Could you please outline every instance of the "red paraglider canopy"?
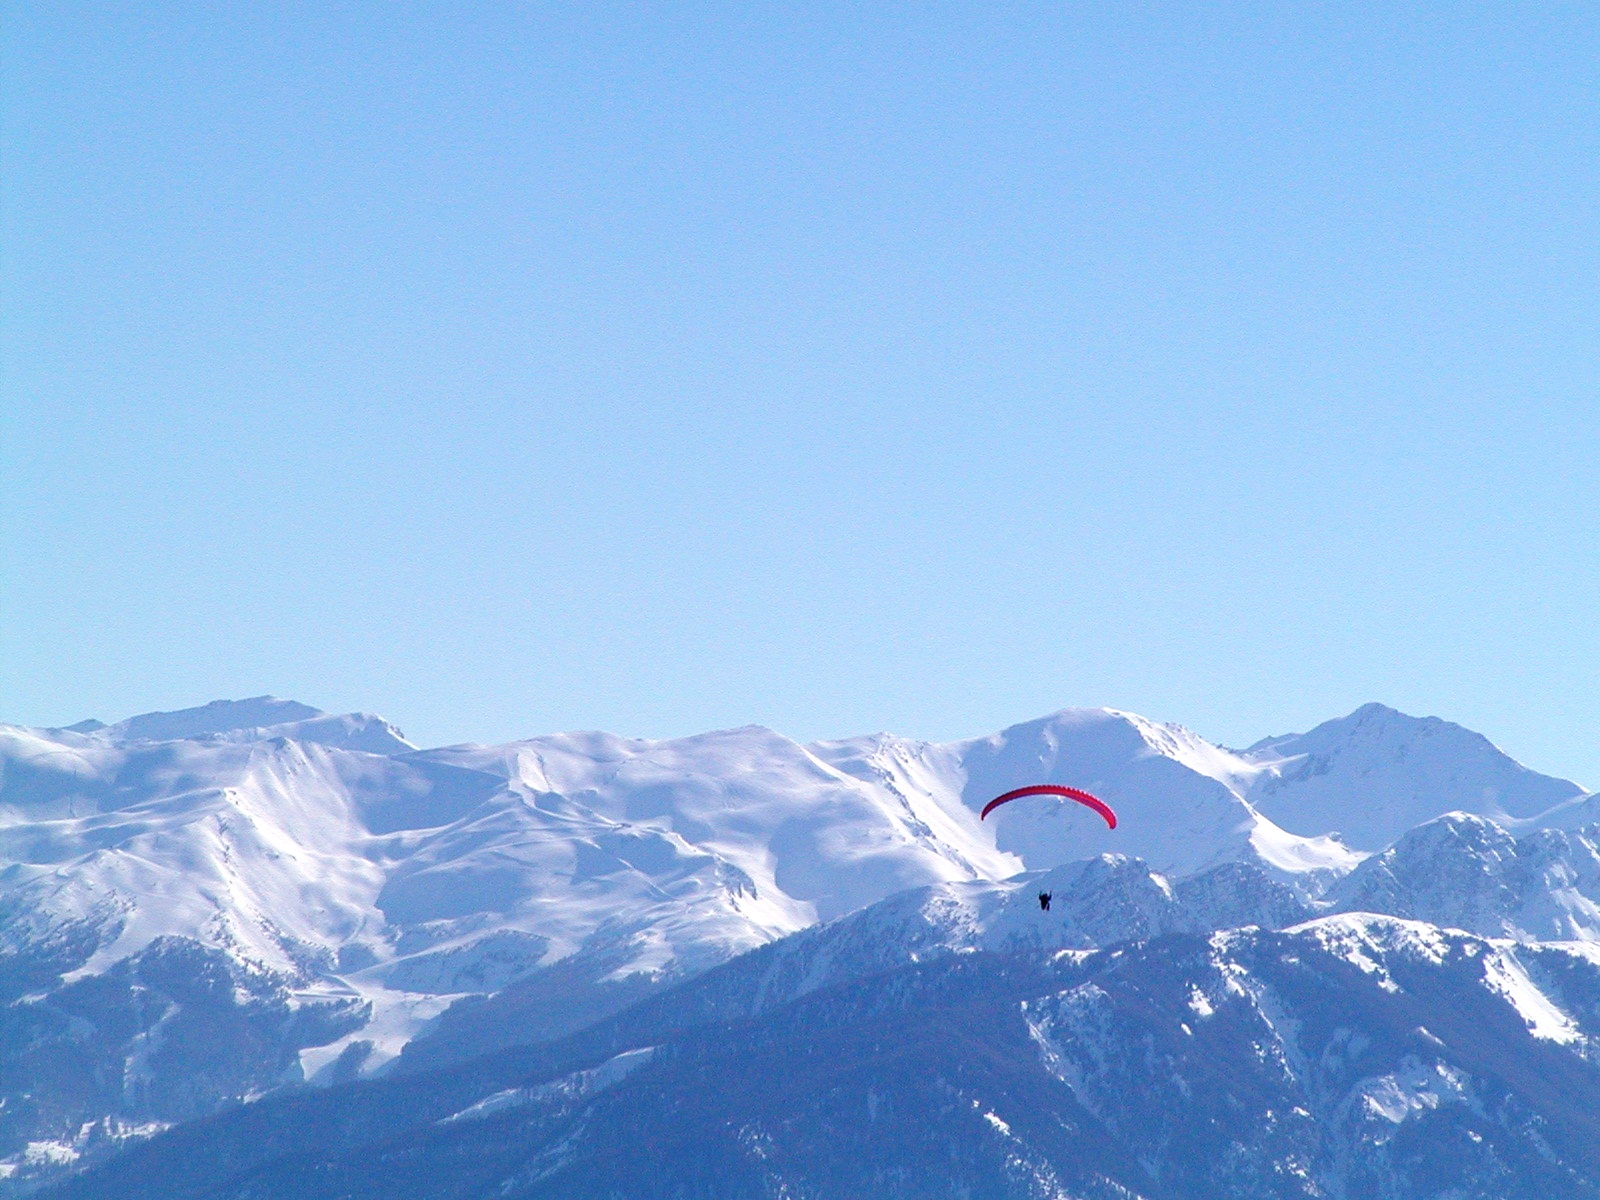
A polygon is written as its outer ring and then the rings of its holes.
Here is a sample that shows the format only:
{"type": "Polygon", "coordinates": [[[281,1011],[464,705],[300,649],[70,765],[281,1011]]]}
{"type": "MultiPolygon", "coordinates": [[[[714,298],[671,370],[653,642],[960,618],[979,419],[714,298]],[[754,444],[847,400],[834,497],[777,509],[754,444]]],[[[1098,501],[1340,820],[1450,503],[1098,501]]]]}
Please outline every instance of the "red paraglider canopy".
{"type": "Polygon", "coordinates": [[[987,803],[980,815],[980,820],[987,817],[995,808],[1017,798],[1034,795],[1052,795],[1074,800],[1090,808],[1100,815],[1111,829],[1117,828],[1117,817],[1111,808],[1098,798],[1083,790],[1063,785],[1041,784],[1027,786],[1006,792],[987,803]]]}

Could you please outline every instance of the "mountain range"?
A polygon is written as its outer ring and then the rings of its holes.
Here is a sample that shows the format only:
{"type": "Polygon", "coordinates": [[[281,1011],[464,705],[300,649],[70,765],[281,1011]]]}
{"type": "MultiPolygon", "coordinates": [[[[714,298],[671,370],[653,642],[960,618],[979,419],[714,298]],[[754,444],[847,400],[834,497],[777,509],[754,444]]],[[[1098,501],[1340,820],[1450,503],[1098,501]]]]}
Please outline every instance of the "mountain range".
{"type": "MultiPolygon", "coordinates": [[[[260,1154],[228,1151],[230,1131],[277,1119],[273,1145],[355,1196],[387,1179],[377,1144],[503,1170],[488,1195],[918,1195],[911,1141],[860,1158],[857,1175],[828,1175],[822,1130],[856,1117],[781,1070],[781,1090],[823,1124],[788,1137],[765,1125],[705,1154],[703,1178],[577,1136],[621,1114],[664,1146],[726,1101],[705,1092],[706,1064],[736,1043],[753,1064],[807,1021],[821,1021],[806,1051],[897,1021],[852,1060],[869,1095],[891,1094],[896,1054],[933,1055],[929,1078],[980,1070],[963,1039],[911,1044],[906,1030],[975,1003],[1015,1061],[1003,1066],[1053,1098],[1034,1116],[977,1091],[986,1149],[948,1175],[975,1195],[1199,1195],[1299,1179],[1324,1190],[1258,1194],[1424,1196],[1410,1158],[1361,1174],[1385,1112],[1475,1112],[1458,1134],[1483,1150],[1476,1187],[1593,1186],[1584,1103],[1600,1006],[1593,976],[1600,959],[1600,802],[1575,784],[1529,771],[1465,728],[1372,705],[1308,731],[1231,752],[1179,727],[1108,709],[1068,710],[982,738],[940,745],[885,735],[803,745],[756,726],[661,742],[590,733],[421,751],[388,722],[265,697],[61,729],[0,728],[0,1186],[18,1194],[129,1148],[66,1186],[73,1195],[131,1195],[126,1164],[184,1155],[197,1195],[322,1195],[260,1154]],[[1115,1059],[1156,1034],[1154,1008],[1134,1019],[1111,1001],[1159,978],[1188,978],[1214,1016],[1253,996],[1251,1013],[1206,1025],[1260,1046],[1252,1020],[1320,1029],[1316,999],[1365,1016],[1281,1052],[1285,1069],[1207,1121],[1266,1121],[1257,1091],[1274,1089],[1282,1135],[1257,1141],[1234,1177],[1187,1175],[1129,1131],[1173,1123],[1171,1106],[1113,1111],[1117,1087],[1155,1085],[1115,1059]],[[1492,1014],[1517,1044],[1488,1053],[1429,1008],[1422,1042],[1369,1027],[1394,990],[1492,1014]],[[319,1152],[289,1135],[339,1097],[352,1111],[398,1087],[426,1118],[384,1120],[319,1152]],[[1114,832],[1074,805],[1017,804],[981,823],[976,811],[996,793],[1034,781],[1087,787],[1119,810],[1114,832]],[[1062,1174],[1066,1129],[1122,1147],[1092,1173],[1062,1174]],[[523,1159],[485,1158],[475,1136],[512,1121],[523,1159]],[[1339,1037],[1378,1047],[1361,1068],[1323,1069],[1339,1037]],[[1080,1021],[1105,1021],[1093,1072],[1075,1059],[1087,1043],[1080,1021]],[[602,1189],[629,1171],[645,1171],[662,1191],[602,1189]],[[182,1140],[203,1127],[221,1160],[182,1140]],[[1319,980],[1294,991],[1295,959],[1319,980]]],[[[1169,1092],[1193,1055],[1245,1053],[1238,1041],[1173,1053],[1169,1092]]],[[[476,1195],[478,1183],[439,1165],[440,1195],[476,1195]]]]}

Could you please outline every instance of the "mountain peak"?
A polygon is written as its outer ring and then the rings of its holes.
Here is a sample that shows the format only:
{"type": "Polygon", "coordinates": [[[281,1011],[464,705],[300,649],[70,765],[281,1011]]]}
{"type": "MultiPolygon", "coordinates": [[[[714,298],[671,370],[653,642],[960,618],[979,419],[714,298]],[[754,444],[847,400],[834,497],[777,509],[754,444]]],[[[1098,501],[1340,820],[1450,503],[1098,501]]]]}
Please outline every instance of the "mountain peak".
{"type": "Polygon", "coordinates": [[[218,700],[188,709],[144,713],[110,725],[87,720],[60,732],[75,733],[101,743],[118,744],[194,740],[244,743],[280,738],[384,755],[408,752],[416,749],[393,724],[378,715],[366,712],[334,715],[296,701],[265,695],[239,700],[218,700]]]}
{"type": "Polygon", "coordinates": [[[1416,717],[1374,700],[1361,705],[1347,715],[1323,721],[1308,732],[1272,735],[1255,742],[1239,753],[1253,760],[1268,758],[1280,744],[1318,737],[1329,738],[1349,736],[1357,730],[1368,736],[1390,729],[1419,730],[1432,727],[1445,726],[1473,736],[1480,736],[1436,717],[1416,717]]]}
{"type": "Polygon", "coordinates": [[[1500,825],[1476,814],[1451,812],[1411,829],[1387,850],[1367,860],[1333,888],[1329,898],[1337,909],[1388,913],[1489,936],[1521,939],[1593,940],[1600,925],[1600,862],[1592,839],[1551,831],[1518,839],[1500,825]]]}
{"type": "Polygon", "coordinates": [[[214,700],[204,705],[180,710],[150,712],[129,718],[104,728],[114,739],[126,741],[168,741],[259,728],[271,727],[324,717],[324,711],[298,702],[263,695],[240,700],[214,700]]]}
{"type": "Polygon", "coordinates": [[[1307,732],[1269,738],[1252,746],[1240,756],[1260,771],[1246,797],[1261,812],[1285,829],[1308,836],[1338,830],[1353,849],[1379,851],[1407,830],[1440,814],[1441,807],[1500,820],[1532,819],[1584,793],[1576,783],[1535,773],[1502,752],[1482,735],[1438,717],[1416,718],[1382,704],[1367,703],[1345,717],[1324,722],[1307,732]]]}

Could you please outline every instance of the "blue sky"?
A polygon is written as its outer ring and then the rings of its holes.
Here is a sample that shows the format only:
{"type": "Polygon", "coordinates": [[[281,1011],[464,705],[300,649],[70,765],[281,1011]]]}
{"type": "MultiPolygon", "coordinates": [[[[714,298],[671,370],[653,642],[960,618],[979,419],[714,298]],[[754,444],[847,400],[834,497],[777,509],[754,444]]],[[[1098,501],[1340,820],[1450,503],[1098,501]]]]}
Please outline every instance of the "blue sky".
{"type": "Polygon", "coordinates": [[[887,729],[936,739],[977,734],[1069,704],[1126,707],[1234,745],[1313,724],[1373,699],[1477,727],[1530,765],[1600,787],[1600,369],[1600,11],[1589,5],[917,4],[166,4],[6,4],[0,719],[47,725],[270,692],[332,709],[376,709],[428,744],[594,727],[653,737],[758,721],[805,738],[887,729]]]}

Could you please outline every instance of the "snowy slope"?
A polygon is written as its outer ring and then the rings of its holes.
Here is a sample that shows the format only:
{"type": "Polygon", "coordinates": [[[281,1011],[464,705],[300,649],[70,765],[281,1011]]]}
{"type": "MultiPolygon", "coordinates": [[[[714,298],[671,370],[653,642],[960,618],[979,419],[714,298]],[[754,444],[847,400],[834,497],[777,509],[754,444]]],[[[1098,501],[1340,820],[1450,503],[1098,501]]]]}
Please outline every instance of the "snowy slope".
{"type": "Polygon", "coordinates": [[[909,886],[1014,873],[1020,864],[986,843],[985,832],[959,803],[896,797],[834,770],[788,739],[754,728],[657,743],[575,734],[501,747],[415,752],[378,718],[337,718],[267,699],[61,732],[0,728],[0,1002],[10,1005],[12,1036],[0,1040],[0,1080],[26,1080],[30,1101],[0,1104],[0,1170],[33,1157],[69,1157],[90,1140],[195,1117],[228,1100],[307,1077],[341,1077],[380,1066],[458,1000],[507,991],[530,1002],[517,1025],[519,1037],[552,1036],[762,943],[909,886]],[[198,1029],[212,1030],[206,1056],[197,1063],[181,1049],[198,1029]]]}
{"type": "Polygon", "coordinates": [[[934,879],[997,877],[1014,873],[1019,863],[994,849],[976,821],[947,795],[896,792],[868,785],[772,730],[754,726],[662,742],[633,740],[600,733],[556,735],[500,747],[440,750],[429,753],[428,760],[503,776],[526,795],[550,797],[556,807],[577,809],[638,828],[671,830],[686,841],[728,858],[750,873],[762,890],[802,901],[807,920],[830,918],[900,889],[934,879]]]}
{"type": "MultiPolygon", "coordinates": [[[[1280,929],[1314,916],[1319,911],[1261,865],[1249,861],[1224,864],[1185,878],[1170,881],[1136,859],[1106,855],[1000,881],[962,881],[908,890],[823,925],[814,926],[752,952],[677,987],[659,1003],[672,1006],[674,1023],[753,1018],[812,993],[921,962],[982,951],[1011,954],[1090,949],[1177,932],[1203,932],[1246,925],[1280,929]],[[1053,897],[1049,911],[1042,910],[1036,897],[1045,891],[1053,897]]],[[[430,1038],[408,1047],[406,1065],[414,1069],[438,1065],[437,1048],[430,1038]]],[[[494,1010],[485,1010],[479,1020],[493,1020],[494,1010]]]]}
{"type": "Polygon", "coordinates": [[[1493,941],[1387,917],[1344,914],[1284,930],[1175,935],[1097,952],[972,952],[821,990],[747,1020],[673,1011],[674,992],[555,1046],[494,1057],[463,1068],[346,1091],[273,1100],[152,1142],[67,1186],[58,1200],[361,1200],[398,1195],[513,1198],[656,1197],[922,1200],[952,1194],[979,1200],[1214,1200],[1217,1196],[1317,1200],[1596,1200],[1600,1187],[1600,957],[1587,947],[1493,941]]]}
{"type": "Polygon", "coordinates": [[[1530,828],[1561,830],[1579,830],[1600,824],[1600,793],[1590,793],[1575,797],[1533,817],[1522,821],[1512,820],[1504,822],[1510,828],[1521,831],[1530,828]]]}
{"type": "MultiPolygon", "coordinates": [[[[842,915],[847,918],[780,953],[787,982],[768,993],[772,1002],[866,971],[902,968],[907,945],[935,952],[1097,946],[1170,932],[1300,920],[1362,857],[1329,837],[1291,835],[1256,810],[1256,798],[1319,797],[1340,780],[1345,811],[1397,791],[1429,818],[1449,810],[1463,787],[1509,795],[1507,812],[1534,811],[1549,792],[1555,815],[1523,821],[1576,824],[1588,810],[1567,786],[1487,753],[1447,772],[1399,713],[1375,758],[1367,721],[1346,718],[1344,742],[1318,727],[1329,769],[1296,774],[1312,752],[1282,740],[1235,755],[1175,726],[1108,709],[1071,709],[982,738],[940,745],[881,735],[804,746],[757,726],[659,742],[595,733],[553,735],[505,745],[416,750],[390,723],[369,714],[333,716],[294,702],[262,697],[52,731],[0,726],[0,1147],[0,1176],[206,1113],[230,1101],[309,1078],[325,1083],[382,1069],[404,1051],[407,1070],[568,1033],[753,949],[842,915]],[[1113,833],[1079,805],[1015,803],[980,824],[976,812],[995,793],[1035,781],[1086,786],[1117,806],[1123,821],[1113,833]],[[1040,924],[1032,892],[1057,891],[1053,925],[1040,924]]],[[[1471,902],[1429,892],[1414,848],[1348,879],[1340,900],[1512,936],[1592,936],[1586,834],[1510,856],[1516,886],[1471,902]]]]}
{"type": "Polygon", "coordinates": [[[1328,901],[1340,909],[1380,912],[1486,935],[1511,937],[1521,940],[1576,940],[1600,943],[1600,825],[1580,832],[1541,829],[1517,838],[1489,819],[1457,812],[1418,826],[1381,854],[1372,857],[1334,887],[1328,901]]]}
{"type": "Polygon", "coordinates": [[[1014,803],[990,815],[996,845],[1034,870],[1101,853],[1119,853],[1142,859],[1163,872],[1183,874],[1225,861],[1252,857],[1287,872],[1324,877],[1349,870],[1360,857],[1316,831],[1304,837],[1290,836],[1256,811],[1245,797],[1263,769],[1207,742],[1181,726],[1158,724],[1136,715],[1109,709],[1070,709],[981,738],[941,745],[914,742],[886,735],[816,745],[813,751],[837,768],[908,796],[956,795],[974,812],[999,793],[1031,783],[1059,783],[1086,789],[1107,801],[1119,813],[1119,828],[1109,831],[1099,817],[1081,806],[1045,801],[1014,803]]]}
{"type": "Polygon", "coordinates": [[[1013,872],[1016,864],[986,845],[967,813],[907,807],[831,770],[770,730],[748,729],[664,744],[580,734],[499,748],[382,756],[276,735],[285,728],[321,736],[352,721],[297,713],[295,724],[265,727],[262,741],[229,727],[171,743],[125,738],[124,731],[174,726],[140,719],[86,735],[0,730],[6,766],[0,834],[8,948],[19,952],[66,925],[93,939],[92,952],[67,966],[67,979],[95,974],[164,937],[193,937],[305,989],[357,996],[370,1004],[391,1052],[444,1004],[428,997],[492,990],[543,961],[604,952],[606,977],[693,970],[909,885],[1013,872]]]}
{"type": "Polygon", "coordinates": [[[216,701],[194,709],[144,714],[109,726],[96,721],[85,721],[67,730],[48,731],[52,734],[79,732],[90,742],[119,744],[197,739],[250,742],[280,737],[379,754],[394,754],[416,749],[394,725],[371,713],[329,715],[307,705],[267,696],[238,701],[216,701]]]}
{"type": "Polygon", "coordinates": [[[1449,811],[1464,811],[1500,821],[1536,819],[1582,796],[1585,790],[1572,782],[1541,775],[1512,760],[1481,735],[1437,718],[1415,718],[1378,704],[1367,704],[1346,717],[1323,723],[1309,732],[1266,739],[1245,750],[1240,756],[1259,771],[1245,794],[1255,808],[1283,828],[1299,834],[1338,832],[1349,846],[1364,851],[1378,851],[1415,826],[1449,811]]]}
{"type": "MultiPolygon", "coordinates": [[[[1000,881],[961,881],[913,889],[759,949],[676,989],[673,1004],[704,1019],[752,1018],[811,993],[916,963],[979,951],[1006,953],[1093,949],[1175,933],[1202,933],[1248,926],[1280,930],[1316,917],[1339,913],[1388,915],[1520,942],[1586,942],[1600,948],[1600,827],[1581,834],[1539,830],[1516,839],[1492,822],[1466,814],[1451,814],[1419,827],[1383,854],[1368,859],[1320,900],[1308,900],[1262,865],[1248,860],[1227,863],[1184,877],[1165,877],[1138,860],[1110,854],[1000,881]],[[1040,892],[1052,896],[1048,912],[1037,903],[1040,892]]],[[[425,1040],[407,1059],[419,1066],[436,1062],[425,1040]]]]}

